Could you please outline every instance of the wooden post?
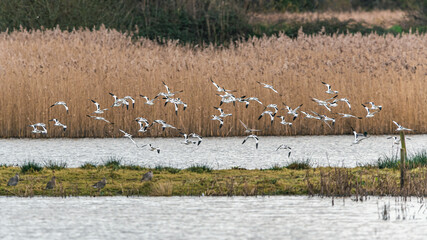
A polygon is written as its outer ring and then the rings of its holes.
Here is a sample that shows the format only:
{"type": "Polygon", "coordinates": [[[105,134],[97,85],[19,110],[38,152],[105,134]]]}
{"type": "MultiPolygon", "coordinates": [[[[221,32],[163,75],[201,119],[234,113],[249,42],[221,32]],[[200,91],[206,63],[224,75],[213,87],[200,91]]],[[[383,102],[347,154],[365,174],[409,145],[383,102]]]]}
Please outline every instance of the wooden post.
{"type": "Polygon", "coordinates": [[[404,132],[400,130],[401,149],[400,152],[401,158],[400,171],[401,169],[400,178],[400,183],[401,191],[404,187],[405,175],[407,173],[405,172],[406,166],[406,146],[404,132]]]}

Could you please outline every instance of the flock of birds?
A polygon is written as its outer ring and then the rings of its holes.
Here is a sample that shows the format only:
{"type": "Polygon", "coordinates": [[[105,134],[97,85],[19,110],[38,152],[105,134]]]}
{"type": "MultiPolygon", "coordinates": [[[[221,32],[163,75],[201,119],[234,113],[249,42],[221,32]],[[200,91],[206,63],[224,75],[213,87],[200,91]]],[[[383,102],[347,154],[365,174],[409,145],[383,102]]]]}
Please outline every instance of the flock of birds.
{"type": "MultiPolygon", "coordinates": [[[[305,119],[312,119],[320,121],[328,127],[332,129],[337,118],[335,118],[320,114],[312,110],[308,113],[299,109],[304,105],[302,104],[294,108],[283,103],[286,114],[282,115],[277,115],[280,107],[276,104],[264,104],[256,97],[237,97],[233,94],[236,90],[229,90],[221,87],[211,79],[210,80],[215,87],[218,93],[216,93],[221,99],[218,107],[213,107],[220,113],[217,115],[211,115],[211,120],[219,122],[219,128],[223,128],[222,127],[226,118],[233,115],[232,113],[227,113],[220,107],[224,104],[229,104],[244,103],[247,109],[252,101],[264,106],[264,109],[257,119],[259,120],[264,116],[269,116],[272,125],[276,117],[281,119],[280,124],[291,127],[294,126],[292,122],[299,117],[299,112],[303,114],[305,119]],[[289,114],[292,120],[288,121],[285,119],[289,114]]],[[[178,131],[184,138],[182,144],[189,145],[200,145],[203,139],[201,136],[195,133],[184,133],[176,127],[160,119],[155,120],[150,123],[145,117],[137,117],[135,120],[139,126],[138,132],[145,133],[156,124],[161,125],[163,131],[169,128],[178,131]]],[[[348,119],[352,118],[359,119],[363,118],[347,113],[336,113],[332,112],[333,108],[337,107],[339,102],[345,102],[349,110],[353,109],[350,102],[347,98],[338,98],[338,91],[332,89],[331,85],[323,82],[327,89],[325,93],[335,95],[325,100],[320,100],[311,96],[311,100],[327,110],[332,114],[339,115],[343,118],[348,119]]],[[[183,90],[174,92],[163,82],[167,92],[161,92],[151,99],[143,94],[139,96],[145,100],[145,105],[154,105],[157,100],[164,99],[164,107],[169,103],[174,105],[175,111],[178,115],[179,107],[182,104],[184,112],[188,105],[179,98],[174,97],[183,90]]],[[[135,103],[135,99],[129,95],[121,98],[112,93],[108,93],[115,99],[110,108],[119,107],[125,107],[128,109],[131,104],[134,109],[135,103]]],[[[109,108],[102,108],[95,100],[91,100],[97,109],[91,114],[86,116],[92,119],[105,122],[112,125],[115,124],[101,116],[109,108]]],[[[241,144],[245,144],[250,139],[254,139],[256,148],[258,148],[259,137],[255,134],[261,130],[248,127],[244,122],[239,119],[247,135],[241,144]]],[[[367,113],[366,118],[371,118],[382,111],[382,106],[377,105],[373,102],[361,103],[367,113]]],[[[135,142],[132,135],[121,129],[118,130],[138,148],[143,148],[147,146],[150,151],[156,151],[160,154],[160,148],[156,147],[151,144],[139,145],[135,142]]],[[[37,134],[47,134],[47,128],[45,123],[36,123],[28,126],[33,128],[32,133],[37,134]]],[[[359,133],[350,126],[352,130],[354,137],[352,144],[357,144],[369,137],[367,132],[359,133]]],[[[19,179],[19,174],[17,174],[8,181],[7,186],[17,186],[19,179]]],[[[53,122],[55,126],[60,127],[66,132],[67,126],[63,124],[57,119],[53,118],[48,121],[53,122]]],[[[281,149],[288,151],[288,159],[292,151],[291,147],[285,144],[282,144],[276,148],[276,152],[281,149]]],[[[104,178],[93,185],[94,188],[101,189],[106,186],[106,179],[104,178]]],[[[68,114],[69,110],[66,102],[62,101],[58,101],[49,107],[63,106],[68,114]]],[[[265,88],[281,96],[273,86],[265,83],[257,82],[265,88]]],[[[56,178],[54,175],[51,180],[46,184],[46,189],[54,189],[56,182],[56,178]]],[[[396,131],[414,131],[399,124],[395,121],[392,122],[397,126],[396,131]]],[[[153,175],[151,171],[144,174],[141,181],[148,181],[152,179],[153,175]]],[[[387,139],[393,139],[393,144],[399,144],[400,139],[394,136],[387,139]]]]}
{"type": "MultiPolygon", "coordinates": [[[[305,119],[312,119],[320,121],[328,127],[332,129],[337,119],[336,117],[332,117],[318,113],[312,110],[308,113],[299,109],[304,105],[301,104],[294,108],[282,102],[284,108],[280,108],[288,111],[283,115],[278,115],[279,107],[277,104],[264,104],[256,97],[246,97],[248,96],[237,97],[233,94],[237,90],[228,90],[209,79],[216,89],[217,94],[220,98],[219,107],[213,106],[220,113],[216,115],[211,115],[211,120],[218,121],[220,130],[221,129],[227,117],[232,116],[232,113],[226,113],[221,105],[231,103],[235,106],[238,103],[244,103],[247,109],[251,102],[256,102],[265,108],[257,119],[259,120],[264,116],[269,116],[272,125],[276,117],[280,119],[280,124],[291,127],[301,112],[305,119]],[[286,120],[288,114],[292,120],[286,120]]],[[[184,133],[178,128],[160,119],[154,120],[150,123],[145,117],[137,117],[135,120],[139,126],[138,132],[142,133],[146,132],[156,124],[160,125],[163,131],[168,128],[178,131],[184,138],[183,144],[188,145],[195,144],[200,145],[203,139],[198,133],[184,133]]],[[[320,82],[327,88],[325,92],[334,96],[324,100],[310,97],[312,101],[323,107],[333,115],[338,115],[345,119],[353,118],[358,119],[363,118],[349,113],[332,112],[332,109],[338,106],[338,102],[344,102],[351,112],[352,106],[350,102],[347,98],[338,98],[338,91],[332,90],[332,86],[324,82],[320,82]]],[[[167,92],[161,92],[151,99],[143,94],[139,96],[145,100],[144,104],[152,106],[157,101],[164,100],[164,107],[169,103],[174,105],[175,113],[177,116],[180,104],[184,112],[188,105],[175,95],[183,92],[183,90],[173,92],[164,82],[162,82],[167,92]]],[[[120,98],[112,93],[108,93],[113,97],[114,101],[110,108],[119,107],[125,107],[128,109],[131,104],[133,109],[136,101],[133,97],[127,96],[120,98]]],[[[87,115],[87,117],[113,125],[115,124],[101,116],[109,108],[101,108],[99,103],[92,99],[91,100],[97,109],[91,115],[87,115]]],[[[258,148],[259,137],[255,134],[261,130],[251,128],[239,119],[247,134],[242,143],[243,145],[250,139],[255,140],[255,147],[258,148]]],[[[367,113],[366,118],[371,118],[380,113],[383,107],[372,102],[361,103],[367,113]]],[[[124,137],[129,139],[137,148],[143,148],[147,147],[151,151],[156,151],[160,154],[160,148],[150,144],[138,145],[134,140],[132,135],[119,128],[124,137]]],[[[28,126],[33,128],[32,133],[37,134],[47,134],[47,128],[45,123],[36,123],[28,126]]],[[[369,138],[367,132],[358,133],[350,126],[352,130],[354,137],[352,144],[358,144],[363,140],[369,138]]],[[[281,95],[272,85],[256,81],[264,88],[269,89],[272,93],[281,95]]],[[[49,120],[56,126],[60,127],[66,132],[67,126],[62,123],[58,119],[54,118],[49,120]]],[[[62,101],[57,101],[49,107],[63,106],[68,114],[69,110],[66,102],[62,101]]],[[[276,151],[282,149],[287,150],[289,158],[292,148],[285,144],[276,147],[276,151]]],[[[396,121],[392,121],[397,127],[396,131],[414,131],[400,125],[396,121]]],[[[396,137],[389,137],[393,139],[396,145],[400,140],[396,137]]]]}

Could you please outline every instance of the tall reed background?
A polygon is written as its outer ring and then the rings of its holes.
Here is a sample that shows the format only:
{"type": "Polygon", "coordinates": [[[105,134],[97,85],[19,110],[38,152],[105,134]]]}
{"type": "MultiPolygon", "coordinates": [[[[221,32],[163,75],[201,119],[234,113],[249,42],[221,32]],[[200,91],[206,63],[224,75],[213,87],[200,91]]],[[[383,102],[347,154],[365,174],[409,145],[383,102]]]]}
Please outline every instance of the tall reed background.
{"type": "MultiPolygon", "coordinates": [[[[187,132],[193,131],[205,136],[231,136],[244,134],[239,119],[251,126],[262,130],[261,135],[330,134],[351,134],[350,125],[361,131],[367,130],[374,134],[394,134],[394,120],[421,133],[427,133],[427,36],[418,34],[386,35],[322,35],[308,36],[301,33],[297,39],[291,39],[283,35],[276,37],[252,38],[247,41],[236,42],[227,48],[185,46],[172,41],[162,45],[147,39],[134,40],[128,35],[103,28],[95,31],[86,30],[64,31],[59,30],[33,31],[23,30],[0,34],[0,137],[40,137],[31,134],[30,123],[45,122],[54,117],[69,126],[66,132],[50,123],[48,137],[121,137],[118,127],[139,137],[148,136],[177,136],[176,130],[162,132],[158,125],[145,134],[137,134],[138,126],[134,119],[140,115],[150,120],[161,119],[187,132]],[[210,78],[225,88],[237,90],[236,96],[256,96],[265,104],[276,103],[282,106],[282,101],[294,108],[303,103],[302,110],[307,112],[311,110],[332,116],[325,108],[316,105],[310,98],[326,99],[332,96],[326,93],[321,81],[329,82],[339,93],[339,97],[347,97],[353,105],[351,112],[343,101],[332,111],[350,113],[363,117],[367,114],[361,104],[370,100],[383,106],[383,110],[372,119],[338,119],[332,131],[316,120],[298,118],[291,129],[276,122],[271,126],[268,117],[257,120],[264,108],[253,101],[247,110],[242,103],[224,105],[225,111],[233,113],[232,117],[226,118],[222,129],[218,128],[218,122],[210,119],[210,115],[219,113],[213,107],[219,105],[220,100],[210,78]],[[85,117],[96,109],[89,99],[97,100],[104,107],[109,107],[113,101],[109,91],[121,97],[128,95],[136,97],[135,109],[114,108],[107,111],[103,117],[114,122],[114,126],[85,117]],[[164,90],[163,81],[174,91],[185,90],[178,97],[188,104],[188,109],[175,115],[173,106],[163,106],[164,99],[152,106],[144,105],[140,94],[152,97],[164,90]],[[271,83],[283,96],[261,87],[256,81],[271,83]],[[66,101],[71,109],[68,115],[61,105],[48,109],[55,101],[66,101]]],[[[285,110],[280,110],[278,115],[285,115],[285,110]]]]}

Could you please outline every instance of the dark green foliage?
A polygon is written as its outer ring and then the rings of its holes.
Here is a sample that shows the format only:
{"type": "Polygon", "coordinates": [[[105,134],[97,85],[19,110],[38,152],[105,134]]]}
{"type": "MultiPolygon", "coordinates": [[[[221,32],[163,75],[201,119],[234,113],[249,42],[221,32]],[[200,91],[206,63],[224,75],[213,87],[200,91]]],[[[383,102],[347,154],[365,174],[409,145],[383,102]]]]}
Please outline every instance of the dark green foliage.
{"type": "Polygon", "coordinates": [[[304,159],[306,160],[295,160],[286,165],[285,168],[290,169],[296,170],[309,169],[311,168],[310,160],[308,159],[304,159]]]}
{"type": "Polygon", "coordinates": [[[67,163],[64,161],[56,161],[50,160],[44,163],[45,168],[52,170],[61,170],[66,168],[67,167],[67,163]]]}
{"type": "Polygon", "coordinates": [[[268,170],[279,171],[284,169],[285,167],[278,164],[276,164],[272,165],[270,168],[262,169],[259,170],[268,170]]]}
{"type": "MultiPolygon", "coordinates": [[[[410,154],[408,155],[408,159],[406,161],[406,167],[407,169],[411,169],[419,167],[423,167],[427,166],[427,150],[425,150],[410,154]]],[[[395,155],[391,157],[387,156],[383,156],[378,159],[377,166],[380,169],[388,168],[392,168],[396,169],[400,168],[400,161],[401,163],[400,157],[395,155]]]]}
{"type": "Polygon", "coordinates": [[[43,168],[41,164],[36,162],[33,160],[32,160],[24,163],[20,168],[22,173],[35,172],[39,172],[43,170],[43,168]]]}
{"type": "Polygon", "coordinates": [[[241,36],[251,33],[251,28],[247,22],[244,14],[236,1],[204,0],[193,1],[185,0],[148,0],[144,1],[132,0],[117,1],[113,0],[96,1],[88,0],[35,0],[31,1],[19,0],[7,1],[0,1],[0,31],[19,29],[21,26],[26,29],[41,29],[42,27],[50,29],[58,26],[64,30],[76,28],[93,28],[98,29],[101,25],[124,32],[131,32],[144,37],[161,41],[165,39],[179,39],[184,42],[199,43],[205,42],[220,43],[236,40],[241,36]]]}
{"type": "Polygon", "coordinates": [[[330,20],[324,20],[320,21],[299,23],[300,22],[284,22],[272,25],[256,24],[253,25],[253,32],[255,36],[261,36],[264,34],[268,36],[277,35],[281,32],[283,32],[288,36],[292,38],[296,38],[301,28],[305,34],[310,35],[321,33],[328,35],[332,35],[338,33],[342,34],[351,33],[351,34],[360,33],[364,35],[372,33],[376,33],[381,35],[390,33],[396,35],[404,32],[408,33],[411,28],[413,32],[417,31],[421,33],[427,32],[427,26],[411,26],[403,28],[402,26],[396,25],[388,29],[377,26],[369,27],[364,26],[363,24],[352,20],[344,21],[340,21],[337,19],[332,19],[330,20]]]}
{"type": "Polygon", "coordinates": [[[102,166],[109,168],[112,168],[114,170],[120,169],[121,168],[122,158],[117,157],[113,156],[110,157],[109,156],[102,166]]]}
{"type": "Polygon", "coordinates": [[[209,166],[205,165],[194,164],[196,165],[193,165],[186,169],[188,171],[199,173],[208,172],[212,172],[213,169],[209,166]]]}
{"type": "Polygon", "coordinates": [[[95,163],[87,162],[86,162],[79,167],[82,169],[95,169],[97,167],[95,163]]]}
{"type": "Polygon", "coordinates": [[[158,172],[166,171],[173,174],[179,173],[181,170],[181,169],[170,167],[158,165],[157,166],[156,165],[154,169],[157,173],[158,172]]]}
{"type": "MultiPolygon", "coordinates": [[[[365,9],[402,9],[419,11],[418,18],[426,18],[427,10],[427,0],[418,1],[414,0],[394,0],[374,1],[358,0],[354,1],[346,0],[328,0],[324,1],[310,0],[230,0],[226,1],[218,0],[147,0],[143,1],[135,0],[105,0],[101,1],[83,0],[6,0],[0,2],[0,31],[19,29],[51,29],[58,26],[63,30],[69,30],[82,28],[99,29],[103,24],[107,28],[131,33],[135,36],[144,37],[164,43],[167,39],[174,39],[184,43],[200,44],[209,43],[228,45],[232,41],[251,36],[273,35],[283,31],[290,37],[296,37],[299,29],[303,26],[303,31],[308,34],[318,33],[324,26],[326,35],[338,32],[346,32],[348,28],[350,33],[360,32],[366,34],[375,31],[379,33],[392,33],[397,34],[408,31],[410,26],[400,27],[394,25],[390,30],[376,27],[370,28],[365,27],[360,23],[354,23],[350,21],[339,22],[338,20],[322,21],[301,24],[289,22],[266,26],[257,24],[253,26],[249,24],[249,17],[255,12],[286,11],[298,12],[309,11],[365,9]]],[[[418,26],[420,32],[427,31],[424,19],[411,27],[418,26]]]]}

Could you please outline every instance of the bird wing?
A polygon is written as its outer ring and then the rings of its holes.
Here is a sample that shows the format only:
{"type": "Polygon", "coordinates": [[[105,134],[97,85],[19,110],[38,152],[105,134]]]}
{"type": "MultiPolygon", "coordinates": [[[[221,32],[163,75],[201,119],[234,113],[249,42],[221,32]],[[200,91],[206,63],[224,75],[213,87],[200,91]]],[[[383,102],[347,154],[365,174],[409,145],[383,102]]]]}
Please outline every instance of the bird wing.
{"type": "Polygon", "coordinates": [[[249,129],[248,128],[239,118],[239,120],[244,127],[245,129],[249,129]]]}

